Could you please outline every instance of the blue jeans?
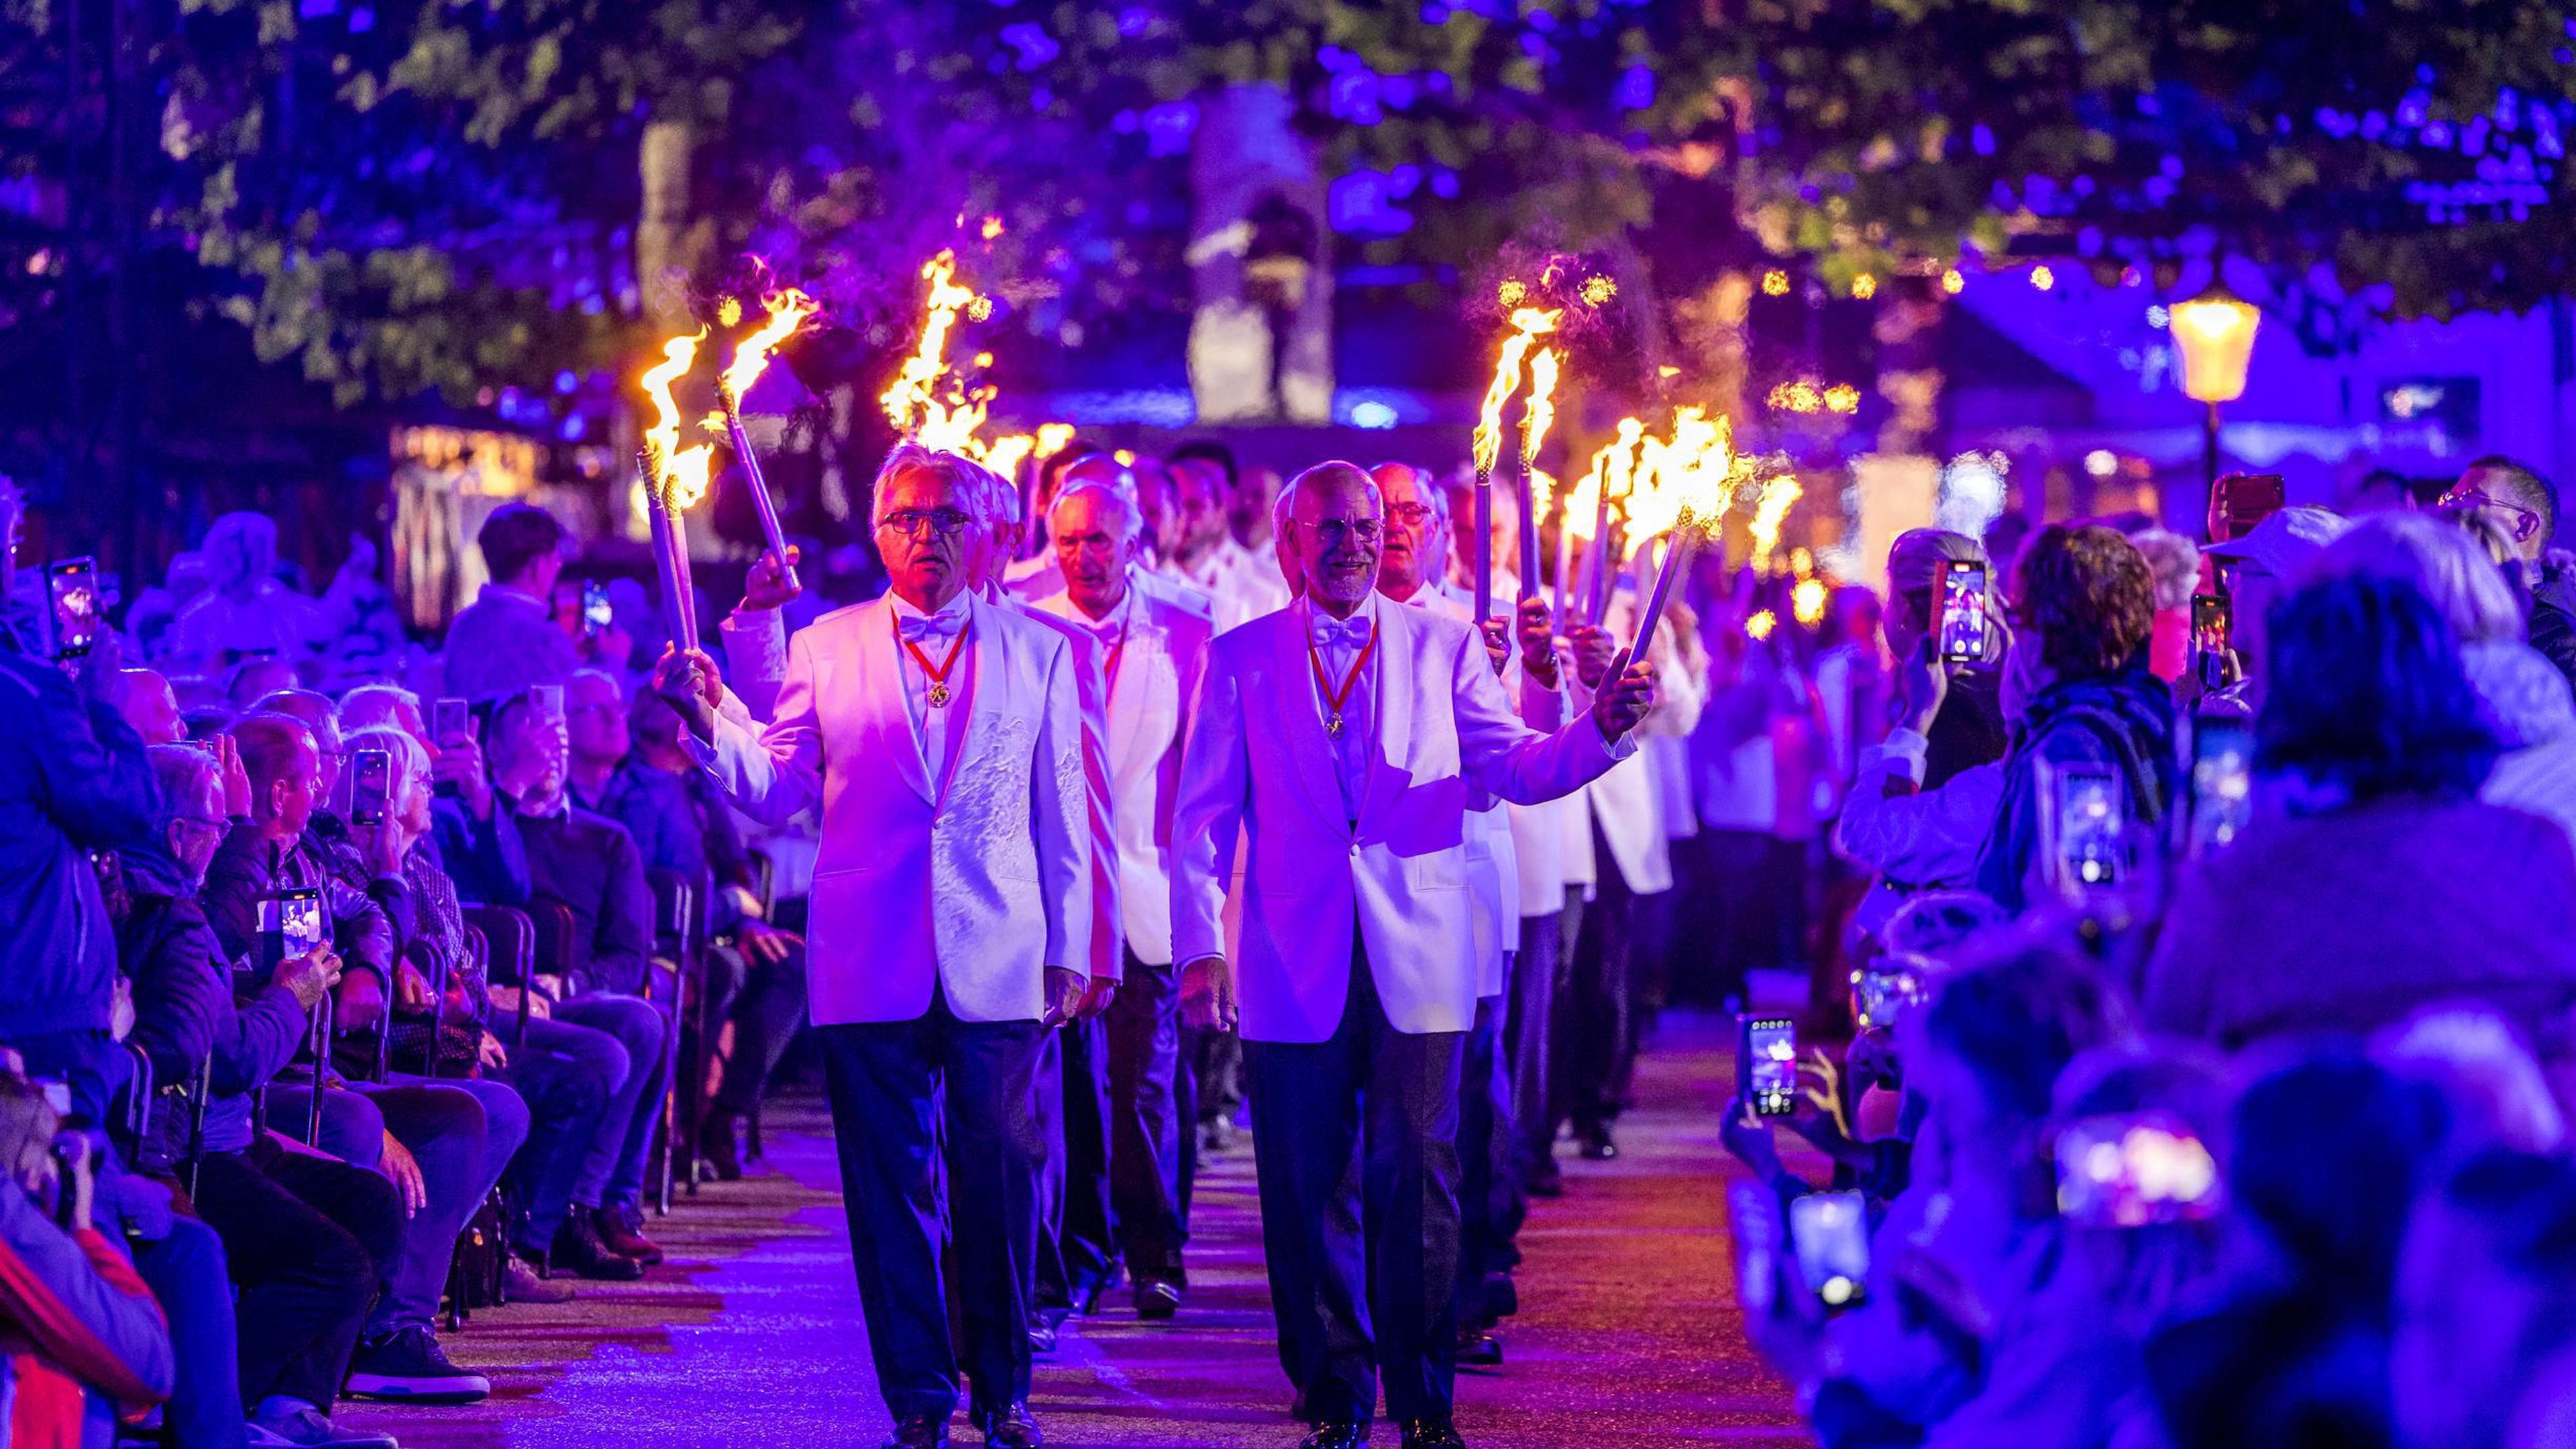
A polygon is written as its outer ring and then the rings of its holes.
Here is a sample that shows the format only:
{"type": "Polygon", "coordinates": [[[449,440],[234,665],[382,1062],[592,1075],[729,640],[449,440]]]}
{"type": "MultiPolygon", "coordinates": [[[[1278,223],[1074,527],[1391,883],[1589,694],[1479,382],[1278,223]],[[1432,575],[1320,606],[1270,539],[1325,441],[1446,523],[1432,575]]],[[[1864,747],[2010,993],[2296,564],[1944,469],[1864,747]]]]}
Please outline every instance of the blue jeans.
{"type": "MultiPolygon", "coordinates": [[[[512,1248],[530,1254],[548,1251],[572,1204],[595,1142],[604,1136],[612,1098],[632,1072],[625,1048],[604,1031],[549,1019],[530,1019],[525,1039],[520,1041],[515,1017],[495,1023],[509,1053],[508,1065],[495,1074],[521,1094],[531,1123],[525,1145],[511,1171],[521,1215],[513,1228],[512,1248]]],[[[583,1206],[598,1206],[595,1197],[583,1206]]]]}
{"type": "Polygon", "coordinates": [[[554,1020],[608,1033],[624,1050],[630,1067],[610,1098],[607,1111],[573,1191],[573,1202],[590,1206],[622,1206],[640,1203],[645,1159],[653,1128],[659,1116],[672,1053],[671,1025],[664,1004],[615,993],[592,992],[556,1005],[554,1020]]]}
{"type": "Polygon", "coordinates": [[[384,1296],[376,1304],[365,1326],[369,1337],[432,1324],[460,1232],[496,1185],[529,1133],[529,1109],[506,1082],[480,1079],[428,1080],[405,1075],[386,1085],[361,1085],[355,1089],[379,1107],[390,1132],[415,1158],[427,1191],[428,1203],[405,1223],[401,1250],[389,1273],[384,1296]]]}
{"type": "Polygon", "coordinates": [[[240,1391],[234,1297],[222,1244],[215,1230],[195,1217],[177,1217],[166,1236],[135,1242],[135,1269],[159,1302],[168,1321],[176,1356],[174,1390],[163,1415],[177,1449],[242,1449],[247,1440],[240,1391]]]}

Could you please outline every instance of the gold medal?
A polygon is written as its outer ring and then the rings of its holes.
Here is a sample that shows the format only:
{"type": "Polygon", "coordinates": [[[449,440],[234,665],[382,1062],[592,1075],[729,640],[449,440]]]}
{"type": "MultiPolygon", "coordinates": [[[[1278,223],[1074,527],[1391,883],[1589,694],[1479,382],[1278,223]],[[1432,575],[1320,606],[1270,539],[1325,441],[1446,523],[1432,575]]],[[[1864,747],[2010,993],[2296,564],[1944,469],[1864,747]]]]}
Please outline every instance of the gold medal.
{"type": "Polygon", "coordinates": [[[1342,734],[1344,727],[1343,716],[1339,713],[1334,713],[1329,716],[1326,725],[1326,731],[1329,738],[1338,740],[1342,734]]]}
{"type": "Polygon", "coordinates": [[[903,638],[898,628],[897,638],[903,649],[912,657],[930,683],[926,702],[933,708],[943,707],[949,703],[952,696],[946,681],[955,666],[965,639],[965,631],[961,629],[951,644],[944,660],[934,666],[929,657],[914,641],[903,638]]]}
{"type": "Polygon", "coordinates": [[[943,707],[949,702],[950,696],[948,689],[944,682],[933,683],[928,695],[928,703],[933,707],[943,707]]]}
{"type": "Polygon", "coordinates": [[[1319,690],[1323,696],[1326,735],[1336,742],[1344,732],[1344,709],[1356,688],[1376,643],[1377,631],[1373,620],[1369,635],[1348,673],[1337,689],[1327,674],[1313,641],[1309,639],[1309,658],[1319,690]]]}

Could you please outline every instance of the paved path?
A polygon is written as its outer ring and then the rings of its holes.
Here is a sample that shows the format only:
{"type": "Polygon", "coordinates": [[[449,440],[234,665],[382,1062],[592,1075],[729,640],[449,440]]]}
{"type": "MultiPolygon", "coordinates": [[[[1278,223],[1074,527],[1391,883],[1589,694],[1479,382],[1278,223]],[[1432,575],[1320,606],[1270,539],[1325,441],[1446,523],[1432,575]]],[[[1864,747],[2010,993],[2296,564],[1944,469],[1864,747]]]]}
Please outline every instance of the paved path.
{"type": "MultiPolygon", "coordinates": [[[[462,1410],[344,1405],[346,1420],[394,1431],[409,1449],[696,1449],[701,1446],[873,1449],[887,1427],[870,1376],[820,1106],[791,1098],[771,1114],[771,1172],[746,1183],[708,1187],[655,1230],[673,1257],[640,1285],[589,1285],[574,1305],[488,1310],[447,1341],[452,1357],[492,1373],[495,1397],[462,1410]]],[[[1525,1235],[1521,1315],[1504,1326],[1509,1361],[1501,1373],[1461,1376],[1460,1428],[1477,1449],[1567,1449],[1654,1444],[1805,1445],[1784,1385],[1752,1358],[1737,1324],[1725,1224],[1726,1163],[1713,1122],[1732,1072],[1723,1034],[1701,1022],[1674,1021],[1644,1063],[1617,1162],[1567,1162],[1567,1195],[1541,1204],[1525,1235]]],[[[1219,1158],[1201,1188],[1192,1252],[1193,1298],[1172,1325],[1140,1325],[1115,1293],[1099,1317],[1070,1324],[1058,1354],[1039,1362],[1034,1407],[1051,1443],[1069,1449],[1178,1449],[1182,1446],[1294,1446],[1302,1430],[1287,1418],[1261,1268],[1249,1155],[1219,1158]]]]}

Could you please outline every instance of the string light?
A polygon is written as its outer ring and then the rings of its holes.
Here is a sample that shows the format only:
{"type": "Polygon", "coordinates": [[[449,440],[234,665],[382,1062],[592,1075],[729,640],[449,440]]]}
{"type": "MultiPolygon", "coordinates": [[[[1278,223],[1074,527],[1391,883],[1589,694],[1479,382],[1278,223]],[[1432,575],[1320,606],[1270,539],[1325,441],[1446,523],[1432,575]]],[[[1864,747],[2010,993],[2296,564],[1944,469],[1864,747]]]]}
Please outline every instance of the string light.
{"type": "Polygon", "coordinates": [[[2055,282],[2055,276],[2052,268],[2045,264],[2034,266],[2030,275],[2030,281],[2035,288],[2044,291],[2051,290],[2055,282]]]}
{"type": "Polygon", "coordinates": [[[1787,271],[1779,269],[1773,269],[1765,272],[1762,281],[1762,289],[1766,296],[1777,297],[1785,296],[1790,288],[1790,281],[1787,271]]]}
{"type": "Polygon", "coordinates": [[[1873,274],[1862,273],[1854,277],[1851,286],[1851,296],[1857,300],[1868,300],[1873,299],[1878,286],[1873,274]]]}
{"type": "Polygon", "coordinates": [[[1964,289],[1965,279],[1962,273],[1956,268],[1949,268],[1943,274],[1941,280],[1942,289],[1946,294],[1956,295],[1964,289]]]}

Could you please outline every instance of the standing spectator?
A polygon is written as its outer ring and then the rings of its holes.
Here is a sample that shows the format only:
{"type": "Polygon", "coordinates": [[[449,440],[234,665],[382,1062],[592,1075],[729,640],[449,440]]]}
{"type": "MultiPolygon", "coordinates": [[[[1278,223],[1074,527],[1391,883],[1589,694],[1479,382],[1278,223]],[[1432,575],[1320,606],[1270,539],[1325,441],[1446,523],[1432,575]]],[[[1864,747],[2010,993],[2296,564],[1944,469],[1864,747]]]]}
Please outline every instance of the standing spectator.
{"type": "Polygon", "coordinates": [[[211,587],[180,610],[170,631],[167,658],[192,670],[221,666],[244,656],[266,653],[287,661],[302,660],[331,637],[331,626],[320,604],[278,579],[278,526],[264,514],[245,511],[223,515],[209,529],[200,549],[211,571],[211,587]]]}
{"type": "Polygon", "coordinates": [[[2203,552],[2222,568],[2230,604],[2230,648],[2242,679],[2200,706],[2204,712],[2244,715],[2260,708],[2268,678],[2266,627],[2271,606],[2299,581],[2327,547],[2351,525],[2344,518],[2320,507],[2302,505],[2285,508],[2265,519],[2243,537],[2211,545],[2203,552]]]}
{"type": "Polygon", "coordinates": [[[2147,558],[2154,581],[2155,603],[2150,669],[2169,685],[2179,681],[2190,668],[2192,649],[2192,604],[2200,576],[2201,552],[2191,540],[2163,528],[2145,527],[2129,533],[2132,544],[2147,558]]]}
{"type": "MultiPolygon", "coordinates": [[[[2480,724],[2449,625],[2411,584],[2359,576],[2321,580],[2283,601],[2270,619],[2275,684],[2256,723],[2257,771],[2288,806],[2283,816],[2259,816],[2231,847],[2202,859],[2181,880],[2144,986],[2144,1007],[2153,1026],[2236,1050],[2256,1041],[2321,1030],[2364,1032],[2395,1024],[2432,1002],[2482,1001],[2518,1021],[2558,1028],[2576,1001],[2576,856],[2555,824],[2474,799],[2497,748],[2480,724]],[[2333,962],[2332,972],[2295,969],[2299,961],[2333,962]]],[[[2566,1040],[2539,1041],[2543,1061],[2567,1060],[2566,1040]]]]}
{"type": "Polygon", "coordinates": [[[2011,911],[2031,901],[2034,889],[2054,889],[2052,864],[2043,857],[2044,774],[2070,767],[2107,768],[2119,778],[2126,821],[2151,827],[2163,819],[2175,773],[2171,696],[2147,666],[2154,602],[2153,581],[2146,560],[2127,540],[2110,528],[2050,526],[2031,539],[2018,562],[2013,637],[2007,657],[2008,683],[2025,701],[2004,766],[2001,798],[1978,865],[1974,885],[2011,911]]]}
{"type": "Polygon", "coordinates": [[[2490,512],[2507,524],[2533,596],[2529,641],[2576,683],[2576,578],[2567,567],[2547,561],[2559,521],[2560,499],[2555,485],[2529,466],[2504,455],[2491,455],[2474,460],[2439,501],[2444,508],[2490,512]]]}
{"type": "Polygon", "coordinates": [[[634,1278],[663,1255],[642,1231],[641,1206],[647,1149],[670,1070],[672,1024],[666,1012],[668,968],[653,959],[652,897],[635,844],[623,827],[570,803],[566,723],[525,690],[503,701],[492,713],[492,776],[523,842],[533,898],[568,906],[575,921],[575,956],[566,964],[565,998],[552,1006],[553,1020],[607,1033],[623,1047],[628,1063],[574,1191],[570,1216],[553,1244],[556,1257],[587,1277],[634,1278]]]}
{"type": "Polygon", "coordinates": [[[581,663],[579,646],[553,618],[553,591],[563,568],[567,532],[544,508],[513,502],[494,510],[477,532],[477,543],[490,575],[475,601],[461,610],[450,624],[446,642],[445,692],[482,705],[538,684],[563,685],[581,663]]]}

